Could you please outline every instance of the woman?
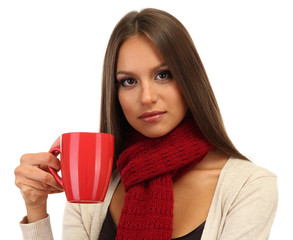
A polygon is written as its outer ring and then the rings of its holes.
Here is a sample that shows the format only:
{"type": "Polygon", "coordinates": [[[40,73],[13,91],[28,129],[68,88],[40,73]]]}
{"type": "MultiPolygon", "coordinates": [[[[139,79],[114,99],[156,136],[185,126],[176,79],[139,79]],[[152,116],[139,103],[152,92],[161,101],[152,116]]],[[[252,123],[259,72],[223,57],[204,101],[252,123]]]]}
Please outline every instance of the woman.
{"type": "MultiPolygon", "coordinates": [[[[63,234],[64,239],[194,239],[267,239],[277,207],[277,189],[276,176],[268,171],[253,164],[234,147],[225,131],[218,106],[203,66],[190,37],[183,25],[174,17],[163,11],[152,9],[145,9],[140,12],[131,12],[122,19],[115,28],[110,38],[104,61],[101,116],[101,131],[115,135],[115,163],[109,188],[104,203],[93,205],[67,204],[64,215],[63,234]]],[[[27,208],[27,215],[21,223],[24,239],[48,239],[52,238],[49,218],[46,209],[47,194],[63,191],[46,169],[48,165],[60,169],[58,158],[49,153],[23,154],[20,166],[15,170],[17,186],[21,189],[27,208]]]]}

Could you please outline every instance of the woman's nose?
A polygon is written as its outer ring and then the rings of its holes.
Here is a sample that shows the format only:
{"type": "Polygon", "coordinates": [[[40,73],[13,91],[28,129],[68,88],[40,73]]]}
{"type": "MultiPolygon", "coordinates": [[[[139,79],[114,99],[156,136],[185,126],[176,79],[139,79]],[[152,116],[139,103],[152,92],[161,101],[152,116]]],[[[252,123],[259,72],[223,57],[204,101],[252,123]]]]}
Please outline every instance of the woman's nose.
{"type": "Polygon", "coordinates": [[[149,105],[157,102],[158,98],[158,96],[157,91],[155,86],[155,84],[149,81],[142,84],[141,95],[141,100],[142,104],[149,105]]]}

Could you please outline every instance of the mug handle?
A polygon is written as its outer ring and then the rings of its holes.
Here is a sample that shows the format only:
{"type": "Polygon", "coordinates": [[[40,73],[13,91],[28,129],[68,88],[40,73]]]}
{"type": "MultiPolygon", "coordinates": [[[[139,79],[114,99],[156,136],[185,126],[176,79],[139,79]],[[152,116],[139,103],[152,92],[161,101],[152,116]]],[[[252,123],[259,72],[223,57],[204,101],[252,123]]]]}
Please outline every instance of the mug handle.
{"type": "MultiPolygon", "coordinates": [[[[63,182],[61,177],[60,177],[55,169],[49,166],[48,167],[48,168],[51,173],[57,182],[63,187],[63,182]]],[[[50,148],[49,153],[53,153],[51,154],[56,155],[56,153],[58,153],[57,155],[60,154],[60,147],[55,147],[51,149],[50,148]]]]}

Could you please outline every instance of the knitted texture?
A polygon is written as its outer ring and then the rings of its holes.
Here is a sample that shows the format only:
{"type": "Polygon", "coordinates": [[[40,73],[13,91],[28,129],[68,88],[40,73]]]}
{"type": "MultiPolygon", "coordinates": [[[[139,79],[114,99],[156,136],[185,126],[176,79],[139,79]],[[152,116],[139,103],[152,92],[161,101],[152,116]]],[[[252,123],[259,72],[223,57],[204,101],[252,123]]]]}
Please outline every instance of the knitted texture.
{"type": "Polygon", "coordinates": [[[147,240],[151,239],[170,240],[172,235],[173,213],[174,198],[173,197],[173,181],[201,161],[213,146],[206,141],[191,118],[185,120],[171,132],[162,137],[153,139],[145,137],[138,133],[130,139],[130,146],[122,153],[117,161],[117,166],[120,173],[122,182],[126,192],[125,200],[118,226],[116,240],[134,240],[139,239],[147,240]]]}

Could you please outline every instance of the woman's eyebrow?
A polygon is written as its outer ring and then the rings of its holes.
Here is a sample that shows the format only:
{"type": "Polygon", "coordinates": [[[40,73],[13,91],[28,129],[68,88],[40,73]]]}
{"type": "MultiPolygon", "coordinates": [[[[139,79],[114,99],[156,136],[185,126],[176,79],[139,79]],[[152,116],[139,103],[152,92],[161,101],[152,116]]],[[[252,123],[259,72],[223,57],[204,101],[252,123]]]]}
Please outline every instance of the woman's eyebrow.
{"type": "Polygon", "coordinates": [[[163,67],[167,66],[166,63],[162,62],[164,63],[162,63],[157,66],[153,68],[152,69],[153,73],[154,72],[158,70],[163,67]]]}
{"type": "Polygon", "coordinates": [[[116,73],[116,76],[120,74],[127,75],[132,75],[132,72],[128,71],[120,71],[116,73]]]}
{"type": "MultiPolygon", "coordinates": [[[[166,63],[162,62],[164,63],[159,64],[159,65],[152,68],[151,71],[155,72],[156,71],[163,67],[167,66],[166,63]]],[[[127,75],[132,75],[134,74],[130,71],[126,71],[123,70],[119,71],[116,73],[116,76],[120,74],[127,75]]]]}

